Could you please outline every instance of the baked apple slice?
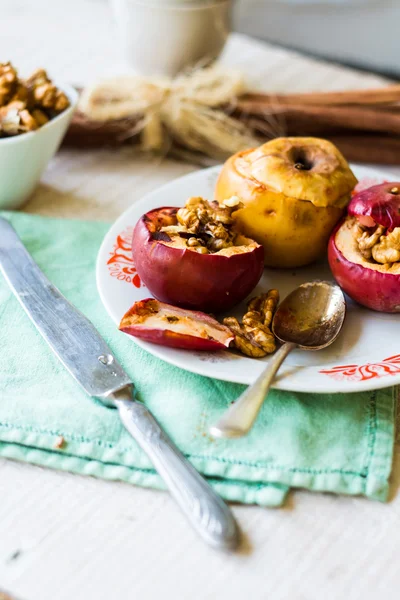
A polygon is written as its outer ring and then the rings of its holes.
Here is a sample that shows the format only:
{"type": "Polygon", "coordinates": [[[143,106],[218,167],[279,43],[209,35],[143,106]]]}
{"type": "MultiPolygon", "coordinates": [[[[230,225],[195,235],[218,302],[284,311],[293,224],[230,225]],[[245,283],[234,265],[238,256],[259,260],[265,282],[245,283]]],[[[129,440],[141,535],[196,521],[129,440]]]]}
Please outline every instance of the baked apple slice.
{"type": "Polygon", "coordinates": [[[228,310],[248,296],[257,284],[263,272],[264,260],[263,246],[235,231],[231,214],[239,204],[239,198],[228,199],[227,204],[210,203],[200,198],[190,198],[184,208],[168,207],[154,209],[141,217],[134,230],[132,248],[136,268],[140,277],[155,298],[163,302],[186,308],[215,313],[228,310]]]}
{"type": "Polygon", "coordinates": [[[330,239],[328,250],[329,263],[333,274],[338,283],[351,298],[360,304],[377,311],[396,313],[400,312],[400,182],[390,182],[377,185],[362,191],[354,196],[348,208],[348,216],[337,226],[330,239]]]}
{"type": "Polygon", "coordinates": [[[186,310],[160,302],[152,298],[149,298],[135,303],[123,317],[119,326],[120,330],[131,335],[159,345],[192,350],[203,350],[212,351],[227,348],[234,339],[234,336],[229,328],[221,324],[210,316],[201,312],[186,310]]]}

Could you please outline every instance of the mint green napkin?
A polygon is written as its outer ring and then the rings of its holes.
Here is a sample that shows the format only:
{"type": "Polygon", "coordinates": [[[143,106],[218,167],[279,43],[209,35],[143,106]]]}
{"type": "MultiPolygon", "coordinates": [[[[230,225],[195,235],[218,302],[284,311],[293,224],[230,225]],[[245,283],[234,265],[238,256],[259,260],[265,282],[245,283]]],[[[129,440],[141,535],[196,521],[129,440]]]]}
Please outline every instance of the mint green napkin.
{"type": "MultiPolygon", "coordinates": [[[[139,398],[146,403],[159,421],[198,470],[205,474],[219,493],[228,500],[271,506],[281,505],[290,487],[302,487],[312,490],[361,495],[380,500],[387,500],[394,435],[394,390],[346,395],[329,395],[271,392],[250,435],[244,439],[228,441],[211,439],[208,434],[209,427],[242,391],[243,386],[205,378],[180,370],[154,358],[136,346],[133,339],[119,332],[103,308],[96,289],[95,274],[96,255],[108,225],[100,223],[46,219],[19,213],[7,213],[26,246],[52,282],[80,309],[90,318],[112,348],[135,382],[139,398]]],[[[23,311],[0,275],[0,455],[58,469],[157,488],[164,487],[150,462],[123,428],[116,412],[87,397],[60,364],[23,311]],[[66,438],[62,449],[56,447],[58,435],[66,438]]]]}

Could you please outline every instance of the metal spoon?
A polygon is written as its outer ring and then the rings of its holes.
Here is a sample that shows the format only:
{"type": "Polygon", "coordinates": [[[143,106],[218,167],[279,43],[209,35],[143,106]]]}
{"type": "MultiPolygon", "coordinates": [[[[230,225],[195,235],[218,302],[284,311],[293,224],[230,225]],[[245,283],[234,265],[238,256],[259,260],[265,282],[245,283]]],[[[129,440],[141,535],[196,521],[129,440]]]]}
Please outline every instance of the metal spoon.
{"type": "Polygon", "coordinates": [[[287,355],[295,348],[300,348],[306,350],[320,350],[330,345],[338,337],[344,321],[346,309],[344,296],[340,288],[331,282],[321,281],[314,281],[301,285],[286,297],[277,310],[274,317],[272,327],[274,334],[283,344],[271,359],[265,369],[254,383],[247,389],[210,430],[211,436],[231,438],[244,436],[249,432],[255,420],[277,372],[287,355]]]}

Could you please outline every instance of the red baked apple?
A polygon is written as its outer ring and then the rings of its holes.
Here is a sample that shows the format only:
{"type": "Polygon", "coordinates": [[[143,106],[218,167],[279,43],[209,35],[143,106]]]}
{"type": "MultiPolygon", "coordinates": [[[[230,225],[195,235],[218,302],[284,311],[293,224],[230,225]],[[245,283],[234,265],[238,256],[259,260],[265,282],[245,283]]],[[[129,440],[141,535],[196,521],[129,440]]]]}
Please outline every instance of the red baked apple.
{"type": "MultiPolygon", "coordinates": [[[[178,220],[177,213],[185,210],[174,207],[163,207],[151,211],[141,217],[134,230],[132,247],[135,264],[139,276],[150,291],[157,299],[177,306],[209,312],[219,312],[228,310],[243,300],[254,288],[262,275],[264,262],[264,250],[260,244],[233,231],[223,224],[210,222],[197,228],[190,222],[187,227],[178,220]],[[210,233],[221,227],[226,240],[212,237],[210,233]]],[[[226,214],[221,210],[221,219],[226,214]]]]}
{"type": "Polygon", "coordinates": [[[134,336],[159,345],[195,350],[206,350],[211,351],[227,348],[234,339],[232,332],[225,326],[221,324],[210,316],[200,312],[181,309],[158,301],[153,298],[149,298],[135,303],[123,317],[120,324],[120,330],[134,336]]]}
{"type": "Polygon", "coordinates": [[[362,191],[354,196],[348,208],[348,215],[336,228],[331,236],[328,248],[328,259],[334,277],[343,290],[354,300],[360,304],[377,311],[396,313],[400,312],[400,182],[390,182],[377,185],[362,191]]]}

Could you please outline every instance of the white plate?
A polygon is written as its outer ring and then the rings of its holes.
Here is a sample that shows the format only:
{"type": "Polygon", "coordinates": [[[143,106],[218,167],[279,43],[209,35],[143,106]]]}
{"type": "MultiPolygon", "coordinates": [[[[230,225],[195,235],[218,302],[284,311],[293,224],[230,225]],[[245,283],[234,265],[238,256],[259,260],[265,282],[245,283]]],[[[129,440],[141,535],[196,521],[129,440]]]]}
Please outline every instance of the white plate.
{"type": "MultiPolygon", "coordinates": [[[[280,389],[307,392],[351,392],[385,387],[400,383],[400,316],[373,312],[359,306],[348,299],[348,311],[343,330],[337,341],[327,349],[317,352],[294,351],[287,359],[273,386],[280,389]]],[[[97,284],[102,301],[116,325],[134,302],[152,295],[141,283],[135,269],[131,253],[131,238],[134,225],[143,213],[160,206],[182,206],[190,195],[198,195],[211,199],[220,167],[213,167],[180,178],[148,194],[124,213],[109,230],[99,251],[97,265],[97,284]]],[[[268,359],[258,360],[238,356],[227,351],[216,353],[187,351],[158,346],[132,337],[132,342],[141,346],[154,355],[181,368],[206,376],[228,381],[249,384],[259,375],[268,359]]],[[[282,299],[300,283],[314,279],[332,279],[328,265],[315,265],[297,270],[266,270],[255,292],[274,287],[279,289],[282,299]]],[[[357,166],[353,169],[360,182],[360,186],[366,187],[388,179],[383,172],[357,166]]]]}

